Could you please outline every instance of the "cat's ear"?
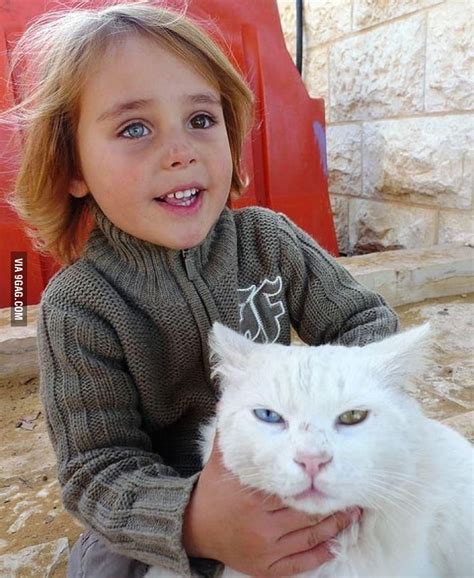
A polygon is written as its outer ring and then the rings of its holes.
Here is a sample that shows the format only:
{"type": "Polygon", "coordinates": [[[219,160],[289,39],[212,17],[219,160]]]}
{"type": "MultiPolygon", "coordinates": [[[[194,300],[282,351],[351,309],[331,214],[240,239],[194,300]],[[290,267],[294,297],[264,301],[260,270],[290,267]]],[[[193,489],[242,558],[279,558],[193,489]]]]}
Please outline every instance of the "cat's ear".
{"type": "Polygon", "coordinates": [[[429,360],[430,353],[432,342],[432,330],[429,323],[424,324],[413,328],[393,335],[381,341],[372,343],[364,347],[367,353],[371,353],[371,361],[379,365],[386,378],[390,379],[397,383],[421,375],[429,360]]]}
{"type": "Polygon", "coordinates": [[[218,375],[222,377],[231,377],[245,371],[247,365],[248,355],[255,349],[256,345],[251,341],[240,334],[215,321],[209,335],[209,340],[211,359],[213,366],[213,376],[218,375]]]}

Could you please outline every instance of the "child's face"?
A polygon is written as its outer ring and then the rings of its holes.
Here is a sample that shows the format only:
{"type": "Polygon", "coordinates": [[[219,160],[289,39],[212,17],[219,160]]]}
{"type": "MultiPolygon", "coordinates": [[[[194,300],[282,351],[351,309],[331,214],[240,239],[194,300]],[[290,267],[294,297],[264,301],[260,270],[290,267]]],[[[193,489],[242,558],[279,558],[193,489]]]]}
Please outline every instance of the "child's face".
{"type": "Polygon", "coordinates": [[[91,71],[82,94],[77,136],[83,181],[74,181],[71,192],[75,196],[85,196],[89,191],[107,217],[119,228],[141,239],[173,249],[191,248],[202,242],[222,211],[229,194],[232,174],[232,160],[219,92],[191,67],[150,39],[139,36],[130,35],[109,46],[104,56],[91,71]],[[122,104],[131,102],[119,114],[100,120],[104,114],[122,104]],[[173,191],[188,191],[173,197],[163,197],[173,191]],[[150,102],[136,104],[144,99],[150,102]]]}

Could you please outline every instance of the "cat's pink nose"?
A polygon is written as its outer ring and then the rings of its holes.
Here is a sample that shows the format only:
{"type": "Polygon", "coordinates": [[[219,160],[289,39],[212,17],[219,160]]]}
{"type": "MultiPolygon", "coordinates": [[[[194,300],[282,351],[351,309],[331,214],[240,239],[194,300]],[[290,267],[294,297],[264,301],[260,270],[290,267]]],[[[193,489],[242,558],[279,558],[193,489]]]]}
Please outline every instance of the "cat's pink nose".
{"type": "Polygon", "coordinates": [[[322,453],[314,454],[298,452],[293,460],[302,467],[311,477],[319,473],[320,470],[330,462],[332,461],[332,456],[330,456],[326,453],[322,453]]]}

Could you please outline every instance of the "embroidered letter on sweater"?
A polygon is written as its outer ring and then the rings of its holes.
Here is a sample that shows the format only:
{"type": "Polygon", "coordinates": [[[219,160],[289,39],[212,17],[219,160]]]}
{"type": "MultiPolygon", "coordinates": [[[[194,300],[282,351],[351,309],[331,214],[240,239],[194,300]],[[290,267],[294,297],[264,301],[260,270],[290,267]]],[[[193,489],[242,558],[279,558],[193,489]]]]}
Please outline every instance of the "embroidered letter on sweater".
{"type": "Polygon", "coordinates": [[[243,289],[239,289],[240,305],[240,320],[241,332],[249,339],[263,343],[272,343],[276,342],[280,334],[281,329],[279,319],[286,312],[282,300],[277,298],[281,297],[282,287],[282,280],[281,275],[272,280],[268,279],[264,279],[258,287],[255,284],[243,289]]]}

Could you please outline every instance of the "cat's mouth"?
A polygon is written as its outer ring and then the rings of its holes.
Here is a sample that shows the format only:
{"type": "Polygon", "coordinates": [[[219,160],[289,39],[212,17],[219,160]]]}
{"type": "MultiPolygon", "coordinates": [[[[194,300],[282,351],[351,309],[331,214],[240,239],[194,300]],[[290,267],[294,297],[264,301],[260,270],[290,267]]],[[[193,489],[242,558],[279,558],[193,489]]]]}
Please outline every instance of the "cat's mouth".
{"type": "Polygon", "coordinates": [[[298,500],[310,498],[329,498],[330,496],[321,490],[313,483],[310,487],[303,491],[293,496],[293,499],[298,500]]]}

